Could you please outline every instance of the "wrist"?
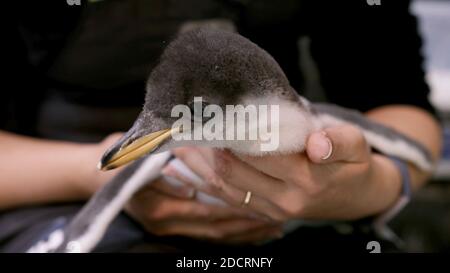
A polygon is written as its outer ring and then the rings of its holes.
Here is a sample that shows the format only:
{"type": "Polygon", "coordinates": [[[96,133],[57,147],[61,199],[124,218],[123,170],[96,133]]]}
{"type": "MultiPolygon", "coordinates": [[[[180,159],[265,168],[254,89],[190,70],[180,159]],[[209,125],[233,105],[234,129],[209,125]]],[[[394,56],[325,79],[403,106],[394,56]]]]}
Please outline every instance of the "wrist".
{"type": "Polygon", "coordinates": [[[372,154],[373,168],[370,180],[373,186],[372,194],[372,198],[367,200],[371,200],[374,205],[368,215],[377,215],[387,210],[393,206],[401,196],[402,186],[402,178],[395,163],[390,159],[384,156],[377,154],[372,154]]]}
{"type": "Polygon", "coordinates": [[[84,198],[89,198],[100,188],[106,183],[113,178],[117,171],[112,171],[104,172],[97,169],[97,164],[106,148],[101,144],[87,144],[83,146],[80,150],[82,154],[80,163],[81,169],[81,174],[79,178],[78,184],[81,192],[84,198]]]}

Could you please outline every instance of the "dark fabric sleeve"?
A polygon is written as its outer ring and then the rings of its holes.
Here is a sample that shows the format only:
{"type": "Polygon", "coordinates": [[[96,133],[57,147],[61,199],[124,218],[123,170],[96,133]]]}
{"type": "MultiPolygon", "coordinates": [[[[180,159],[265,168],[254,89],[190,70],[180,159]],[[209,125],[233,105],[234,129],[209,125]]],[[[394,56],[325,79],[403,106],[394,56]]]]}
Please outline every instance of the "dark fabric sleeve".
{"type": "Polygon", "coordinates": [[[27,54],[25,45],[21,39],[17,26],[10,22],[2,34],[4,46],[1,54],[1,58],[5,69],[1,76],[2,88],[0,103],[0,129],[23,133],[30,133],[33,129],[30,127],[32,123],[31,118],[28,125],[23,124],[20,120],[28,120],[23,118],[25,114],[31,112],[31,105],[36,102],[32,90],[34,85],[31,69],[27,59],[27,54]]]}
{"type": "Polygon", "coordinates": [[[35,131],[38,109],[45,95],[47,80],[45,74],[47,69],[52,63],[61,48],[66,38],[75,25],[83,7],[71,7],[64,1],[56,3],[52,1],[46,2],[31,2],[27,4],[27,9],[23,8],[23,3],[16,1],[6,4],[5,10],[9,10],[2,26],[2,48],[0,55],[4,69],[1,75],[2,87],[0,101],[0,129],[28,135],[35,135],[35,131]]]}
{"type": "Polygon", "coordinates": [[[382,105],[397,104],[414,105],[434,114],[434,110],[428,100],[429,88],[424,78],[424,72],[422,67],[423,59],[421,55],[421,40],[418,34],[416,19],[409,12],[409,1],[405,0],[387,1],[381,1],[381,5],[370,5],[365,1],[317,1],[308,1],[306,21],[311,39],[311,51],[320,71],[321,81],[328,99],[333,103],[362,111],[366,111],[382,105]]]}

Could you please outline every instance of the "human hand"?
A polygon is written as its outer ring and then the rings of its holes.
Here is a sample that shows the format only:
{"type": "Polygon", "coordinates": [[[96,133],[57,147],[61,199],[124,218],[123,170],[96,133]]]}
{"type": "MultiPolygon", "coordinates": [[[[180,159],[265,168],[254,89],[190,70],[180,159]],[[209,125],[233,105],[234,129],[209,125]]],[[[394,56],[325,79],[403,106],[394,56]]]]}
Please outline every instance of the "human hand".
{"type": "MultiPolygon", "coordinates": [[[[401,178],[394,164],[384,156],[372,154],[360,130],[352,126],[347,125],[327,129],[311,134],[308,139],[305,153],[259,157],[240,156],[240,159],[226,151],[195,147],[185,147],[174,150],[174,154],[208,183],[197,188],[221,198],[235,206],[241,205],[248,191],[253,192],[248,208],[271,219],[282,222],[292,219],[339,219],[344,220],[355,219],[382,212],[393,204],[399,195],[401,186],[401,178]]],[[[187,183],[191,181],[170,168],[165,172],[187,183]]]]}
{"type": "Polygon", "coordinates": [[[143,225],[146,230],[153,234],[160,236],[182,236],[231,244],[252,243],[256,243],[281,236],[281,226],[261,219],[239,208],[219,206],[204,204],[189,198],[188,190],[184,190],[181,188],[171,189],[171,185],[161,179],[159,179],[143,189],[136,194],[126,207],[126,212],[143,225]],[[174,197],[174,192],[177,192],[178,197],[174,197]]]}

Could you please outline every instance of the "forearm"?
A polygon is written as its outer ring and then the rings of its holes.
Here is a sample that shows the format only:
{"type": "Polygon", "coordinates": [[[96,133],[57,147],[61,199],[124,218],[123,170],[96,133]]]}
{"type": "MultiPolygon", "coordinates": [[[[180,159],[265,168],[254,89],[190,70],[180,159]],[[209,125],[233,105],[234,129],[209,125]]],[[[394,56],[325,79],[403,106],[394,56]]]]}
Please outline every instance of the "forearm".
{"type": "Polygon", "coordinates": [[[95,165],[99,155],[93,144],[79,144],[67,142],[42,140],[12,134],[0,131],[0,185],[0,209],[10,208],[18,206],[52,202],[81,200],[87,198],[86,184],[95,177],[95,165]]]}
{"type": "MultiPolygon", "coordinates": [[[[372,154],[369,175],[360,191],[360,198],[356,198],[356,204],[348,214],[355,219],[371,215],[376,215],[394,206],[400,196],[402,188],[402,178],[395,164],[388,157],[378,154],[372,154]]],[[[435,160],[437,160],[439,156],[441,148],[441,129],[437,122],[431,115],[424,111],[414,107],[408,106],[383,106],[375,109],[367,113],[367,116],[374,121],[395,129],[420,143],[429,150],[435,160]]],[[[426,183],[431,173],[422,171],[410,164],[409,168],[413,190],[416,190],[426,183]]]]}
{"type": "MultiPolygon", "coordinates": [[[[368,117],[373,120],[395,129],[420,143],[429,150],[432,155],[434,160],[438,160],[440,154],[442,143],[442,135],[441,128],[436,120],[428,113],[418,108],[410,106],[393,105],[376,108],[367,113],[368,117]]],[[[410,166],[411,181],[413,189],[417,189],[425,183],[431,174],[420,170],[413,166],[410,166]]]]}

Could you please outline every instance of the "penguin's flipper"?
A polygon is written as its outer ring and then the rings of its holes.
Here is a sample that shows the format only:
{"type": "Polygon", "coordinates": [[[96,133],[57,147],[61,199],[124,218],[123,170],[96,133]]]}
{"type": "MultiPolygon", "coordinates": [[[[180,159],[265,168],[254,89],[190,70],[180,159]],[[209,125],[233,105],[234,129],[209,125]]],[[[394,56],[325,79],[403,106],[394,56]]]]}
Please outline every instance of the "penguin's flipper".
{"type": "Polygon", "coordinates": [[[39,242],[30,248],[28,252],[90,252],[99,242],[103,237],[109,225],[119,213],[134,193],[160,176],[160,171],[171,156],[170,152],[164,152],[149,156],[136,161],[127,167],[97,192],[67,226],[61,229],[55,231],[48,237],[58,239],[51,242],[39,242]]]}

